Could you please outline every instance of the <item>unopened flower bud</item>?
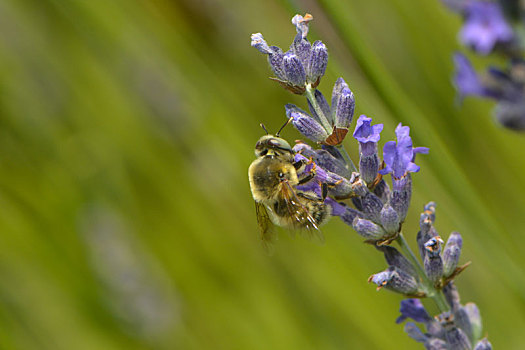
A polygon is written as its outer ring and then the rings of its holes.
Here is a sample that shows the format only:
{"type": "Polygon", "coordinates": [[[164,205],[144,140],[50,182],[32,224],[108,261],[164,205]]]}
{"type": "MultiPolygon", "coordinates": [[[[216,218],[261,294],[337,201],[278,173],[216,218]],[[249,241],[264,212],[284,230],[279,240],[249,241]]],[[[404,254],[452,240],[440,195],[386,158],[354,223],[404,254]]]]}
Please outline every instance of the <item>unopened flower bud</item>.
{"type": "MultiPolygon", "coordinates": [[[[328,57],[328,52],[326,46],[320,41],[316,41],[312,46],[311,50],[311,54],[308,61],[307,67],[307,78],[308,82],[312,84],[316,83],[318,79],[322,77],[325,73],[327,65],[328,57]]],[[[330,115],[328,113],[327,117],[330,115]]]]}
{"type": "Polygon", "coordinates": [[[307,64],[310,57],[311,51],[311,45],[305,37],[304,39],[300,33],[298,33],[294,39],[294,40],[290,48],[293,53],[297,56],[302,64],[306,72],[306,64],[307,64]]]}
{"type": "Polygon", "coordinates": [[[356,217],[353,222],[352,225],[354,229],[358,234],[367,239],[374,240],[378,240],[384,238],[386,235],[386,233],[381,226],[378,225],[369,220],[363,219],[356,217]]]}
{"type": "Polygon", "coordinates": [[[440,280],[443,274],[443,264],[442,259],[440,255],[441,249],[441,245],[443,242],[439,236],[432,238],[424,244],[426,252],[424,260],[424,264],[425,272],[428,278],[431,282],[435,284],[439,280],[440,280]]]}
{"type": "Polygon", "coordinates": [[[381,210],[380,215],[380,222],[383,227],[389,234],[393,234],[399,232],[399,217],[396,211],[388,204],[385,204],[381,210]]]}
{"type": "Polygon", "coordinates": [[[404,330],[410,337],[416,341],[421,343],[425,343],[428,339],[428,336],[427,336],[421,331],[417,325],[412,322],[407,322],[404,328],[404,330]]]}
{"type": "Polygon", "coordinates": [[[328,135],[322,126],[304,111],[300,109],[296,106],[292,104],[288,104],[285,106],[287,118],[292,118],[292,123],[297,130],[306,137],[311,140],[315,142],[322,142],[328,135]]]}
{"type": "Polygon", "coordinates": [[[284,56],[283,60],[283,64],[286,80],[288,82],[293,85],[300,86],[305,85],[306,81],[306,75],[305,70],[298,56],[291,52],[287,52],[284,56]]]}
{"type": "Polygon", "coordinates": [[[461,329],[454,326],[449,327],[451,328],[446,329],[445,336],[446,340],[449,345],[450,349],[459,350],[471,350],[471,345],[470,341],[465,333],[461,329]]]}
{"type": "Polygon", "coordinates": [[[344,128],[348,129],[352,121],[353,116],[355,107],[355,98],[353,94],[349,88],[345,87],[341,91],[341,92],[336,105],[331,107],[336,109],[335,112],[334,125],[339,128],[344,128]]]}
{"type": "Polygon", "coordinates": [[[389,266],[394,266],[402,270],[408,274],[413,276],[417,276],[417,272],[411,262],[406,258],[395,248],[387,245],[377,246],[376,248],[384,253],[385,260],[389,266]]]}
{"type": "Polygon", "coordinates": [[[340,215],[340,216],[344,223],[345,223],[350,226],[353,226],[353,223],[355,219],[362,216],[362,212],[361,214],[359,211],[349,207],[346,207],[346,209],[344,213],[340,215]]]}
{"type": "Polygon", "coordinates": [[[487,338],[484,338],[481,340],[475,345],[474,350],[492,350],[492,346],[490,342],[489,342],[487,338]]]}
{"type": "Polygon", "coordinates": [[[481,317],[480,312],[476,304],[470,302],[465,305],[464,308],[468,316],[471,328],[471,332],[470,336],[473,341],[479,339],[482,334],[482,321],[481,317]]]}
{"type": "Polygon", "coordinates": [[[410,203],[411,196],[412,192],[412,182],[410,174],[407,173],[406,176],[399,179],[393,178],[393,188],[392,197],[390,202],[391,206],[395,209],[399,216],[401,222],[403,222],[407,214],[410,203]]]}
{"type": "Polygon", "coordinates": [[[418,293],[418,285],[416,279],[412,276],[397,268],[391,265],[387,270],[381,272],[370,276],[369,281],[374,283],[378,286],[378,290],[384,287],[395,292],[407,295],[412,295],[418,293]]]}
{"type": "Polygon", "coordinates": [[[461,252],[462,244],[462,239],[461,235],[457,232],[453,232],[448,239],[445,247],[443,253],[443,272],[445,277],[450,276],[455,270],[458,263],[461,252]]]}
{"type": "Polygon", "coordinates": [[[384,203],[388,203],[390,199],[391,195],[390,187],[389,186],[386,182],[386,181],[382,179],[374,188],[373,191],[382,201],[384,203]]]}
{"type": "Polygon", "coordinates": [[[440,280],[443,274],[443,265],[441,257],[440,255],[434,256],[426,255],[424,260],[424,264],[425,272],[428,278],[431,282],[435,284],[436,282],[440,280]]]}
{"type": "Polygon", "coordinates": [[[456,287],[455,286],[453,281],[452,281],[443,287],[443,292],[445,297],[453,312],[457,310],[461,307],[460,302],[460,297],[456,287]]]}
{"type": "Polygon", "coordinates": [[[378,224],[381,224],[381,212],[383,208],[383,204],[379,197],[372,193],[368,191],[362,199],[362,210],[366,217],[378,224]]]}
{"type": "Polygon", "coordinates": [[[321,167],[329,171],[339,175],[349,180],[351,173],[346,167],[344,163],[340,160],[334,157],[332,154],[325,150],[321,149],[316,151],[316,163],[321,167]]]}

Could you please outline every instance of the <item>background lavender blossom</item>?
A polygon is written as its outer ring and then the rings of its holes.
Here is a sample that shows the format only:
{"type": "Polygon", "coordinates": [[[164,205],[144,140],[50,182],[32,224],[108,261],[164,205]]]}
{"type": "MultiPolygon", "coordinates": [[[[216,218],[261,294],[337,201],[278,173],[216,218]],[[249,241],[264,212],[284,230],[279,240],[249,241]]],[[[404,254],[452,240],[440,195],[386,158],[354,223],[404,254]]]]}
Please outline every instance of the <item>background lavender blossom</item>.
{"type": "MultiPolygon", "coordinates": [[[[410,218],[414,218],[430,198],[438,202],[439,232],[461,231],[463,239],[463,259],[474,261],[457,282],[464,301],[474,300],[482,312],[485,331],[496,349],[521,349],[523,343],[524,313],[523,199],[525,195],[523,137],[506,130],[496,132],[488,110],[493,103],[467,101],[459,111],[454,104],[455,91],[450,86],[451,54],[457,47],[457,35],[463,23],[436,0],[352,1],[294,2],[299,9],[279,1],[94,1],[0,0],[0,229],[0,348],[5,349],[305,349],[422,349],[396,325],[400,297],[394,293],[376,292],[365,282],[371,271],[383,271],[385,264],[337,219],[324,226],[325,246],[282,234],[271,259],[264,254],[254,234],[257,229],[245,169],[253,159],[253,145],[263,132],[258,126],[263,121],[271,132],[283,124],[284,103],[293,103],[307,110],[303,99],[275,86],[262,56],[247,43],[247,35],[260,30],[270,42],[286,49],[295,33],[289,22],[291,14],[310,12],[316,17],[310,40],[322,39],[329,49],[330,62],[323,80],[323,93],[329,99],[334,80],[343,75],[358,100],[351,132],[361,113],[373,118],[375,124],[384,124],[383,141],[394,139],[393,131],[399,122],[410,126],[414,144],[428,146],[432,152],[415,160],[422,169],[415,176],[410,218]],[[101,241],[85,208],[91,203],[101,203],[100,208],[119,220],[121,233],[112,228],[108,236],[122,240],[130,252],[120,265],[110,265],[112,256],[101,241]],[[103,274],[117,270],[138,272],[147,296],[157,300],[144,309],[120,307],[137,299],[118,299],[138,285],[121,283],[120,274],[103,274]],[[169,317],[155,314],[150,318],[163,320],[153,332],[135,332],[137,325],[156,326],[140,317],[158,309],[158,300],[169,317]]],[[[353,159],[358,159],[358,147],[350,132],[345,142],[353,159]]],[[[303,137],[289,126],[282,134],[289,141],[303,137]]],[[[405,222],[407,233],[418,229],[417,219],[405,222]]],[[[433,305],[425,302],[429,313],[436,313],[433,305]]]]}

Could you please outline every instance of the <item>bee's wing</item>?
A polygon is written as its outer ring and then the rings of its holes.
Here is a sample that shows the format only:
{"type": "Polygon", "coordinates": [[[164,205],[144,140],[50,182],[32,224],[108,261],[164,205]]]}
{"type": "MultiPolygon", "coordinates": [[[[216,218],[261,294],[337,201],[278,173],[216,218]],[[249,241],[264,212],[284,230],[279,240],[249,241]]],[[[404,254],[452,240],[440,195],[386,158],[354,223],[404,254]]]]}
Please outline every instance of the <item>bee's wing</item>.
{"type": "Polygon", "coordinates": [[[304,197],[299,198],[296,192],[288,182],[283,182],[281,188],[279,195],[281,196],[282,200],[277,202],[280,204],[286,206],[280,210],[286,210],[293,219],[294,221],[294,229],[298,230],[302,235],[319,243],[324,243],[324,238],[315,219],[311,214],[310,211],[303,202],[309,201],[313,201],[312,199],[308,199],[304,197]]]}
{"type": "Polygon", "coordinates": [[[274,226],[269,217],[266,207],[261,203],[255,201],[255,206],[258,225],[260,229],[261,239],[264,248],[270,255],[273,251],[273,242],[275,239],[275,235],[274,226]]]}

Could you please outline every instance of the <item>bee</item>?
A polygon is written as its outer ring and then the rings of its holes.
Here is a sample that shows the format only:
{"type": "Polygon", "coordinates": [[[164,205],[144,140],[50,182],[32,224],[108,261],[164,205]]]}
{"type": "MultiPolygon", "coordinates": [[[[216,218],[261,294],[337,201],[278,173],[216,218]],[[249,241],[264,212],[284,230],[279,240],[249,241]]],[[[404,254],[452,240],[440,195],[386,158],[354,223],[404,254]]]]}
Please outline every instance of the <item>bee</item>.
{"type": "Polygon", "coordinates": [[[302,161],[295,162],[295,154],[288,142],[279,137],[279,133],[290,121],[290,120],[274,135],[269,134],[262,123],[261,126],[267,134],[261,137],[255,145],[255,154],[257,158],[251,164],[248,172],[251,191],[255,202],[256,214],[263,245],[269,250],[274,237],[273,225],[281,226],[288,229],[299,230],[309,236],[315,237],[322,242],[323,238],[318,228],[329,219],[332,208],[324,203],[327,193],[326,184],[319,184],[321,191],[321,197],[313,191],[303,191],[296,187],[315,180],[315,163],[310,171],[304,171],[309,163],[302,161]]]}

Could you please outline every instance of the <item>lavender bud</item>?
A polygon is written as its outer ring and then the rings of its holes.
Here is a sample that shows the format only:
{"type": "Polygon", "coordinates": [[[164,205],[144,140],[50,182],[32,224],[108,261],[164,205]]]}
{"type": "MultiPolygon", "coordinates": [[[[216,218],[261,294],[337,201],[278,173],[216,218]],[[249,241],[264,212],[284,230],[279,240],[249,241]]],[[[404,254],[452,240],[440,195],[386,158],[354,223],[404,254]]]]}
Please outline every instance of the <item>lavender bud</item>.
{"type": "Polygon", "coordinates": [[[427,342],[428,338],[417,326],[417,325],[411,322],[407,322],[404,328],[404,331],[413,339],[418,342],[423,343],[427,342]]]}
{"type": "Polygon", "coordinates": [[[390,193],[391,195],[390,189],[386,181],[382,180],[374,187],[373,191],[380,199],[381,197],[382,202],[385,203],[389,202],[390,198],[390,193]]]}
{"type": "Polygon", "coordinates": [[[334,124],[336,127],[348,129],[352,121],[353,116],[355,107],[355,98],[353,94],[350,89],[345,87],[342,90],[336,106],[332,106],[332,108],[336,108],[335,113],[334,124]]]}
{"type": "Polygon", "coordinates": [[[331,105],[332,107],[332,120],[335,120],[336,113],[339,102],[343,89],[349,89],[348,85],[346,83],[343,78],[338,78],[334,86],[332,93],[331,105]]]}
{"type": "Polygon", "coordinates": [[[424,264],[425,272],[429,280],[434,284],[440,280],[443,274],[443,265],[442,260],[440,256],[434,256],[426,255],[424,260],[424,264]]]}
{"type": "Polygon", "coordinates": [[[397,213],[390,205],[386,204],[381,210],[380,215],[380,222],[383,227],[389,234],[393,234],[399,232],[399,217],[397,213]]]}
{"type": "Polygon", "coordinates": [[[358,234],[367,239],[376,240],[382,239],[386,236],[386,232],[384,231],[382,227],[376,224],[371,221],[357,217],[353,221],[352,225],[354,229],[358,234]]]}
{"type": "Polygon", "coordinates": [[[362,217],[362,213],[352,208],[348,207],[346,207],[346,209],[344,213],[340,215],[340,216],[344,223],[345,223],[350,226],[353,226],[353,223],[356,218],[362,217]]]}
{"type": "Polygon", "coordinates": [[[362,199],[362,206],[363,210],[362,210],[365,214],[367,218],[368,218],[374,222],[380,224],[381,222],[381,212],[383,208],[383,204],[379,197],[374,194],[368,191],[362,199]]]}
{"type": "Polygon", "coordinates": [[[287,118],[292,118],[292,123],[297,130],[306,137],[311,140],[315,142],[321,142],[325,140],[328,135],[323,127],[316,121],[305,112],[296,106],[292,104],[288,104],[285,106],[287,118]]]}
{"type": "Polygon", "coordinates": [[[326,150],[316,150],[316,163],[321,167],[329,171],[348,179],[351,177],[351,172],[346,167],[344,163],[340,160],[336,158],[326,150]]]}
{"type": "Polygon", "coordinates": [[[397,268],[393,266],[391,266],[386,270],[371,276],[369,279],[369,282],[373,282],[378,286],[378,290],[384,287],[392,291],[403,294],[408,295],[412,295],[418,293],[418,285],[416,279],[412,276],[397,268]]]}
{"type": "MultiPolygon", "coordinates": [[[[331,122],[331,117],[330,108],[324,96],[319,90],[315,89],[314,96],[322,112],[327,119],[328,117],[328,121],[331,122]]],[[[313,117],[318,121],[320,122],[321,118],[318,116],[316,111],[311,104],[309,100],[307,100],[308,105],[313,117]]]]}
{"type": "Polygon", "coordinates": [[[444,339],[445,337],[445,330],[441,324],[434,318],[431,319],[431,320],[426,323],[426,329],[429,334],[433,337],[444,339]]]}
{"type": "Polygon", "coordinates": [[[368,143],[360,146],[361,153],[360,157],[359,166],[359,170],[365,182],[368,184],[372,183],[375,179],[377,175],[379,167],[380,162],[379,158],[377,154],[377,145],[372,143],[368,143]],[[365,156],[362,152],[363,148],[372,148],[376,151],[371,156],[365,156]]]}
{"type": "MultiPolygon", "coordinates": [[[[327,66],[328,56],[328,52],[326,46],[320,41],[316,41],[313,45],[311,50],[311,54],[307,64],[307,78],[309,83],[313,84],[324,75],[327,66]]],[[[329,117],[329,115],[326,116],[329,117]]]]}
{"type": "Polygon", "coordinates": [[[299,58],[295,54],[291,52],[287,52],[284,56],[283,61],[283,65],[286,79],[291,85],[301,86],[305,85],[306,79],[306,74],[303,66],[299,58]]]}
{"type": "Polygon", "coordinates": [[[467,336],[461,329],[454,326],[447,329],[445,334],[446,340],[451,350],[471,350],[471,344],[467,336]]]}
{"type": "Polygon", "coordinates": [[[475,345],[474,350],[492,350],[492,346],[490,342],[486,339],[488,338],[485,338],[481,340],[475,345]]]}
{"type": "Polygon", "coordinates": [[[412,192],[412,182],[410,174],[407,173],[406,176],[399,179],[393,178],[393,188],[392,197],[390,202],[391,206],[395,209],[399,216],[401,222],[403,222],[407,214],[410,203],[411,196],[412,192]]]}
{"type": "Polygon", "coordinates": [[[451,308],[452,311],[454,312],[460,308],[460,297],[456,287],[455,286],[452,280],[451,282],[446,285],[443,289],[443,292],[446,299],[451,308]]]}
{"type": "Polygon", "coordinates": [[[447,243],[443,252],[443,272],[445,277],[450,276],[455,270],[458,263],[461,252],[462,244],[462,239],[461,235],[457,232],[453,232],[449,237],[447,243]]]}
{"type": "Polygon", "coordinates": [[[286,79],[286,76],[284,66],[284,54],[282,50],[278,47],[275,46],[271,46],[272,51],[268,56],[268,61],[273,72],[277,78],[283,81],[287,80],[286,79]]]}
{"type": "Polygon", "coordinates": [[[467,312],[466,308],[462,306],[461,306],[453,313],[454,317],[454,322],[457,326],[458,327],[462,329],[463,331],[471,341],[473,340],[472,335],[472,328],[467,312]]]}
{"type": "Polygon", "coordinates": [[[442,278],[443,272],[443,263],[440,255],[441,249],[441,245],[443,242],[439,236],[430,239],[424,244],[426,252],[424,260],[424,264],[425,272],[429,280],[434,284],[442,278]]]}
{"type": "Polygon", "coordinates": [[[383,246],[378,246],[377,249],[383,252],[386,261],[389,266],[394,266],[402,270],[408,274],[413,276],[417,276],[416,270],[415,270],[414,266],[410,263],[408,259],[403,256],[396,248],[389,246],[385,245],[383,246]]]}
{"type": "Polygon", "coordinates": [[[472,303],[467,303],[464,308],[465,308],[471,327],[471,338],[473,341],[478,339],[481,337],[482,333],[482,322],[479,310],[476,304],[472,303]]]}
{"type": "Polygon", "coordinates": [[[290,49],[299,59],[305,69],[311,54],[311,45],[305,37],[304,39],[300,33],[298,33],[294,39],[294,40],[290,48],[290,49]]]}

